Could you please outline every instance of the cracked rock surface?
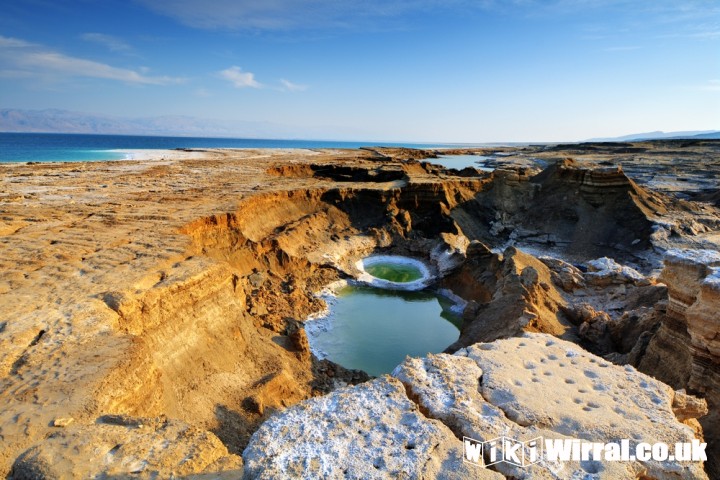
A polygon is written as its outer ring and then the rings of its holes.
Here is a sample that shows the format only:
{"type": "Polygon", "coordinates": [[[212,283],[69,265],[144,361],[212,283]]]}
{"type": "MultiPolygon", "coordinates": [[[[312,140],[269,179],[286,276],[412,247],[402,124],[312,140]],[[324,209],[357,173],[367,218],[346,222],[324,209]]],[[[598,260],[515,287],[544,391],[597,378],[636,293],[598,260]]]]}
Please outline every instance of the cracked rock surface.
{"type": "MultiPolygon", "coordinates": [[[[524,441],[539,437],[554,439],[578,438],[590,442],[608,443],[628,439],[632,448],[640,442],[659,443],[691,442],[696,436],[692,428],[680,422],[673,411],[674,392],[670,387],[628,366],[616,366],[570,343],[546,334],[528,334],[524,336],[473,345],[452,355],[442,354],[407,359],[392,374],[369,383],[339,390],[325,397],[306,401],[272,417],[255,433],[243,455],[246,478],[302,477],[362,478],[491,478],[499,473],[512,478],[677,478],[698,479],[707,477],[700,462],[641,462],[577,461],[560,463],[545,461],[523,468],[502,462],[487,468],[461,462],[462,446],[459,439],[465,436],[485,442],[503,436],[524,441]]],[[[683,410],[683,419],[691,412],[683,410]]]]}
{"type": "Polygon", "coordinates": [[[326,396],[309,400],[276,415],[261,426],[244,452],[245,476],[249,478],[271,479],[278,478],[437,478],[460,479],[469,477],[487,479],[503,477],[494,472],[463,463],[461,443],[444,423],[424,416],[416,404],[408,399],[403,385],[395,378],[385,376],[367,383],[338,390],[326,396]]]}

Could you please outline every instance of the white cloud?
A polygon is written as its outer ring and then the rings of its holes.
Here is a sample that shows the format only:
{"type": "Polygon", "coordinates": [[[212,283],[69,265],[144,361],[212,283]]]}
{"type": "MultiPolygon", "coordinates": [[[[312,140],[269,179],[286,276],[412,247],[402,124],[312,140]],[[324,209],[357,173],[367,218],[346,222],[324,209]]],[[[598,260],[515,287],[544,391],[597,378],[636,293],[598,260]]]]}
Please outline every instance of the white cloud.
{"type": "Polygon", "coordinates": [[[184,80],[180,78],[165,76],[152,76],[131,69],[115,67],[104,63],[63,54],[23,40],[0,36],[0,61],[7,67],[5,71],[13,71],[16,76],[23,72],[29,76],[43,75],[47,77],[53,76],[72,77],[83,77],[113,80],[133,84],[158,85],[164,85],[183,82],[184,80]]]}
{"type": "Polygon", "coordinates": [[[114,36],[100,33],[86,33],[80,36],[85,41],[96,43],[104,46],[114,52],[128,53],[132,51],[132,47],[120,39],[114,36]]]}
{"type": "Polygon", "coordinates": [[[33,68],[61,73],[69,75],[122,81],[129,83],[163,85],[173,83],[178,83],[182,80],[164,76],[160,77],[147,76],[133,70],[115,67],[102,63],[52,52],[32,52],[19,59],[20,65],[33,68]]]}
{"type": "Polygon", "coordinates": [[[229,81],[237,88],[261,88],[264,86],[255,80],[253,72],[243,72],[239,66],[233,66],[218,73],[221,77],[229,81]]]}
{"type": "Polygon", "coordinates": [[[303,91],[307,90],[308,86],[304,85],[296,84],[285,79],[281,79],[280,82],[283,86],[283,89],[290,92],[294,92],[303,91]]]}

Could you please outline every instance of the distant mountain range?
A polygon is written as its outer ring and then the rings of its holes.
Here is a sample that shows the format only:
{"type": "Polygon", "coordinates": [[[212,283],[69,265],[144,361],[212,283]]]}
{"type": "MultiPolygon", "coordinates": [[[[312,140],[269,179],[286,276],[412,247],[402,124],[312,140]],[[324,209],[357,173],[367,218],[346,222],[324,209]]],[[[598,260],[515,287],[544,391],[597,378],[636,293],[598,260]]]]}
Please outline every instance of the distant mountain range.
{"type": "Polygon", "coordinates": [[[607,138],[595,138],[587,140],[590,142],[606,142],[610,141],[619,142],[666,139],[664,140],[679,139],[720,139],[720,131],[711,131],[686,131],[666,132],[658,131],[634,134],[624,136],[607,138]]]}
{"type": "Polygon", "coordinates": [[[210,120],[187,116],[165,116],[130,118],[107,116],[54,109],[40,110],[0,109],[0,132],[103,134],[130,135],[214,137],[218,137],[286,139],[310,137],[317,137],[319,133],[312,128],[298,128],[267,122],[210,120]]]}

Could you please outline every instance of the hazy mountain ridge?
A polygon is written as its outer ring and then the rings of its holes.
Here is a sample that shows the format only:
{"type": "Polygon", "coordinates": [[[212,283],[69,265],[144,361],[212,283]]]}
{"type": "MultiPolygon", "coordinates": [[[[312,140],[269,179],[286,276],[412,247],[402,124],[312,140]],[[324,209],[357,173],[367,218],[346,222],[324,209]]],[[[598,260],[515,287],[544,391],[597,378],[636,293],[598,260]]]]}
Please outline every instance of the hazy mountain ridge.
{"type": "Polygon", "coordinates": [[[0,109],[0,132],[102,134],[132,135],[184,136],[270,138],[298,136],[303,133],[293,128],[268,122],[228,121],[202,119],[190,116],[170,115],[166,116],[130,118],[107,116],[56,109],[38,110],[0,109]]]}
{"type": "Polygon", "coordinates": [[[661,139],[665,140],[682,139],[720,139],[720,131],[714,130],[707,130],[703,131],[681,131],[669,132],[657,131],[614,137],[593,138],[586,141],[592,142],[621,141],[619,142],[628,141],[657,140],[661,139]]]}

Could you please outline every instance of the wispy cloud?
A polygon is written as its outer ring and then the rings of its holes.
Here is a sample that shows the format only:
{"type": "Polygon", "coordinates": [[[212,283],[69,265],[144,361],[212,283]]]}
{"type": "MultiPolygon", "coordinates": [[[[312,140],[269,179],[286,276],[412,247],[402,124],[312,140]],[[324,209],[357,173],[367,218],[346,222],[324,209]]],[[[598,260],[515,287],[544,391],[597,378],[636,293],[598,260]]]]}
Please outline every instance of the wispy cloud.
{"type": "Polygon", "coordinates": [[[713,40],[720,39],[720,29],[703,29],[702,27],[698,27],[693,31],[687,31],[669,34],[662,35],[661,38],[690,38],[702,40],[713,40]]]}
{"type": "Polygon", "coordinates": [[[130,84],[151,85],[164,85],[178,83],[182,83],[184,79],[175,77],[163,76],[150,76],[147,71],[115,67],[108,64],[78,57],[71,56],[51,50],[45,47],[19,39],[0,36],[0,60],[4,65],[3,72],[12,72],[16,76],[21,73],[25,73],[29,76],[36,75],[70,77],[85,77],[118,81],[130,84]]]}
{"type": "Polygon", "coordinates": [[[229,68],[219,72],[219,75],[233,84],[237,88],[263,88],[263,85],[255,80],[254,74],[250,72],[243,72],[241,68],[237,66],[233,66],[229,68]]]}
{"type": "Polygon", "coordinates": [[[459,16],[471,11],[492,11],[507,14],[529,16],[557,16],[592,11],[607,11],[624,12],[636,18],[642,17],[643,21],[672,23],[697,21],[718,13],[718,6],[707,0],[654,0],[650,1],[624,0],[364,0],[360,3],[349,0],[268,0],[261,2],[253,0],[153,0],[134,0],[150,9],[194,28],[211,29],[275,31],[322,28],[359,29],[390,21],[402,23],[402,19],[409,13],[440,11],[446,14],[455,11],[459,16]]]}
{"type": "Polygon", "coordinates": [[[86,33],[80,36],[83,40],[104,46],[113,52],[128,53],[132,51],[132,47],[121,39],[117,37],[110,35],[99,33],[86,33]]]}
{"type": "Polygon", "coordinates": [[[0,36],[0,49],[5,48],[24,48],[33,47],[36,45],[26,41],[15,38],[0,36]]]}
{"type": "Polygon", "coordinates": [[[608,52],[622,52],[638,50],[642,48],[643,47],[637,46],[617,46],[613,47],[608,47],[603,49],[603,51],[608,52]]]}
{"type": "Polygon", "coordinates": [[[285,79],[281,79],[280,82],[282,85],[284,90],[291,92],[296,92],[303,91],[307,90],[308,86],[304,85],[296,84],[285,79]]]}
{"type": "Polygon", "coordinates": [[[148,8],[160,14],[168,16],[190,27],[206,29],[250,30],[264,30],[277,31],[297,29],[330,28],[356,28],[360,25],[367,25],[369,19],[393,18],[409,12],[437,8],[450,8],[456,5],[480,5],[491,4],[498,0],[364,0],[361,4],[348,0],[271,0],[260,2],[253,0],[165,0],[161,2],[154,0],[135,0],[148,8]]]}

